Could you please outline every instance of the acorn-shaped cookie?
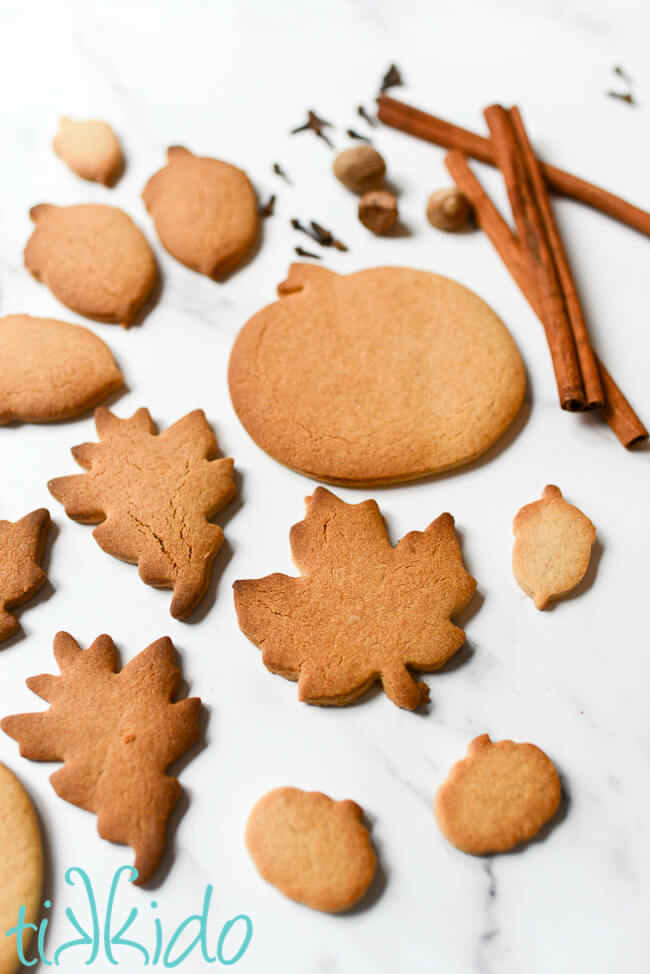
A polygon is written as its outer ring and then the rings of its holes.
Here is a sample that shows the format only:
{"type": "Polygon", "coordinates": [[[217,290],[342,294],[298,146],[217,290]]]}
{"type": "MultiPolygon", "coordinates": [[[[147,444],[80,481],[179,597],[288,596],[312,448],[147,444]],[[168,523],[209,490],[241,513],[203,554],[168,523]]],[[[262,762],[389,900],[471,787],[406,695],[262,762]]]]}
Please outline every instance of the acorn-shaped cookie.
{"type": "Polygon", "coordinates": [[[281,787],[268,793],[260,799],[250,814],[246,830],[246,843],[250,854],[260,875],[290,899],[326,913],[337,913],[347,910],[363,898],[372,883],[376,870],[376,857],[368,831],[362,820],[363,810],[353,800],[335,801],[321,792],[307,792],[291,787],[281,787]]]}
{"type": "Polygon", "coordinates": [[[532,598],[537,609],[544,609],[550,602],[567,594],[579,584],[586,574],[596,536],[594,525],[578,508],[566,502],[558,486],[548,485],[543,492],[542,499],[523,507],[515,517],[513,527],[515,538],[512,561],[513,573],[520,587],[532,598]]]}
{"type": "Polygon", "coordinates": [[[170,254],[188,267],[214,278],[224,277],[246,256],[256,240],[259,222],[255,192],[247,176],[242,170],[217,159],[196,156],[180,145],[168,149],[166,166],[150,178],[144,189],[142,196],[146,206],[153,218],[160,241],[170,254]]]}
{"type": "Polygon", "coordinates": [[[46,284],[57,299],[71,309],[86,317],[107,322],[117,322],[128,328],[152,294],[158,279],[158,272],[153,254],[145,237],[127,214],[117,207],[95,204],[67,206],[40,204],[30,209],[30,217],[36,225],[24,251],[24,264],[35,278],[46,284]]]}

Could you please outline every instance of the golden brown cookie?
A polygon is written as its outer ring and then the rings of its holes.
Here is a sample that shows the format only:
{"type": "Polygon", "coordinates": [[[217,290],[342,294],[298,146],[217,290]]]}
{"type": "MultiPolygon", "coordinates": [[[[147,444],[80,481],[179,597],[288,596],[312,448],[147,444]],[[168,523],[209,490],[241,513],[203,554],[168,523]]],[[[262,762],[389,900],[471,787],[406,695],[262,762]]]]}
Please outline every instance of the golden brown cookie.
{"type": "MultiPolygon", "coordinates": [[[[32,802],[20,782],[4,764],[0,764],[0,932],[0,974],[12,974],[19,969],[24,970],[18,959],[16,939],[15,935],[6,937],[5,933],[16,926],[20,908],[25,907],[25,923],[38,924],[43,875],[43,856],[40,827],[32,802]]],[[[30,935],[29,927],[23,935],[23,949],[27,948],[30,935]]]]}
{"type": "Polygon", "coordinates": [[[168,149],[166,166],[150,178],[142,194],[146,206],[153,218],[160,241],[170,254],[190,268],[217,279],[226,276],[250,251],[257,238],[259,222],[256,195],[246,174],[232,165],[213,158],[196,156],[183,147],[175,146],[168,149]]]}
{"type": "Polygon", "coordinates": [[[26,246],[24,255],[25,265],[34,276],[48,286],[56,298],[68,307],[84,316],[106,322],[117,322],[129,327],[151,295],[159,277],[153,254],[144,236],[128,215],[118,208],[95,204],[85,204],[65,207],[43,204],[31,208],[30,215],[36,226],[26,246]]]}
{"type": "Polygon", "coordinates": [[[15,522],[0,520],[0,642],[14,633],[19,627],[18,622],[9,610],[20,606],[39,590],[46,580],[46,575],[39,566],[43,553],[47,534],[50,524],[50,515],[46,509],[38,509],[15,522]]]}
{"type": "Polygon", "coordinates": [[[0,319],[0,425],[16,420],[31,422],[41,422],[64,419],[78,415],[100,401],[123,384],[123,377],[105,343],[86,328],[58,320],[19,315],[10,315],[0,319]]]}
{"type": "Polygon", "coordinates": [[[557,812],[561,797],[561,784],[553,763],[542,750],[529,743],[520,744],[507,740],[494,743],[486,733],[470,742],[466,758],[454,765],[435,796],[434,810],[439,828],[447,840],[463,852],[478,855],[505,852],[534,837],[557,812]]]}
{"type": "Polygon", "coordinates": [[[596,539],[596,532],[593,524],[579,509],[565,501],[559,488],[549,484],[543,491],[542,499],[524,506],[515,517],[513,526],[516,539],[512,559],[513,573],[520,587],[532,598],[537,609],[544,609],[550,602],[567,594],[581,582],[585,575],[590,561],[592,547],[596,539]]]}
{"type": "Polygon", "coordinates": [[[54,151],[61,157],[71,170],[84,179],[101,183],[107,186],[113,186],[122,172],[124,163],[121,147],[118,139],[110,125],[102,120],[78,120],[64,117],[60,119],[59,128],[53,142],[54,151]]]}
{"type": "Polygon", "coordinates": [[[235,494],[232,458],[216,459],[217,443],[202,410],[194,410],[158,435],[147,409],[139,409],[130,419],[120,420],[107,409],[99,406],[94,415],[100,442],[83,444],[72,449],[73,456],[88,473],[57,478],[48,483],[49,490],[65,507],[66,512],[73,520],[99,525],[93,532],[94,539],[108,553],[139,566],[140,577],[148,585],[174,589],[170,612],[175,618],[183,619],[193,610],[205,593],[210,577],[212,563],[223,542],[223,530],[209,521],[235,494]]]}
{"type": "Polygon", "coordinates": [[[412,710],[428,699],[428,685],[416,681],[411,673],[433,672],[443,666],[465,641],[465,634],[449,620],[468,605],[477,584],[464,568],[451,514],[442,514],[424,532],[410,531],[393,549],[375,500],[348,505],[321,486],[306,501],[306,518],[291,528],[290,540],[294,563],[302,574],[297,578],[280,574],[234,583],[235,602],[240,628],[263,652],[263,663],[268,669],[298,683],[299,700],[322,705],[348,705],[379,681],[388,697],[399,706],[412,710]]]}
{"type": "Polygon", "coordinates": [[[260,875],[289,898],[322,912],[335,913],[349,909],[365,895],[373,880],[376,869],[376,858],[367,828],[362,823],[363,810],[353,801],[335,801],[320,792],[306,792],[290,787],[281,787],[270,792],[260,799],[251,812],[246,829],[246,841],[249,852],[260,875]]]}
{"type": "Polygon", "coordinates": [[[28,688],[50,704],[48,711],[5,717],[1,722],[2,729],[19,743],[21,756],[37,761],[64,761],[64,766],[49,778],[59,797],[96,814],[99,836],[113,842],[130,845],[134,850],[138,885],[147,881],[153,874],[164,851],[166,824],[182,792],[178,780],[165,774],[166,769],[199,739],[200,700],[194,697],[171,702],[181,683],[181,672],[174,664],[174,647],[168,636],[156,640],[117,673],[114,642],[109,635],[100,635],[85,652],[68,633],[59,632],[54,641],[54,653],[62,675],[45,674],[27,679],[28,688]]]}
{"type": "Polygon", "coordinates": [[[410,480],[467,463],[485,452],[509,426],[521,406],[525,389],[525,372],[517,347],[504,325],[484,302],[458,283],[431,273],[396,267],[378,267],[343,276],[321,267],[297,263],[279,289],[280,300],[260,310],[242,329],[232,349],[229,370],[230,393],[236,412],[252,438],[275,459],[315,479],[349,485],[410,480]]]}

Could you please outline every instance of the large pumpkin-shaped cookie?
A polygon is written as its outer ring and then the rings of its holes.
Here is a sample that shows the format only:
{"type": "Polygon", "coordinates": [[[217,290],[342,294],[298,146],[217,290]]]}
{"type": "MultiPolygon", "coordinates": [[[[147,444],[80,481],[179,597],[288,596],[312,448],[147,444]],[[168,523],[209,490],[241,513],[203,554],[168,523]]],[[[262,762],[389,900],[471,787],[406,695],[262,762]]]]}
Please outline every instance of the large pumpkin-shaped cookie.
{"type": "Polygon", "coordinates": [[[479,457],[502,435],[521,407],[525,389],[525,370],[517,348],[505,325],[479,297],[453,281],[431,273],[398,267],[375,268],[343,276],[317,266],[296,264],[279,290],[280,300],[262,309],[244,326],[233,347],[229,369],[230,392],[235,409],[252,438],[275,459],[315,479],[347,485],[404,481],[458,466],[479,457]]]}

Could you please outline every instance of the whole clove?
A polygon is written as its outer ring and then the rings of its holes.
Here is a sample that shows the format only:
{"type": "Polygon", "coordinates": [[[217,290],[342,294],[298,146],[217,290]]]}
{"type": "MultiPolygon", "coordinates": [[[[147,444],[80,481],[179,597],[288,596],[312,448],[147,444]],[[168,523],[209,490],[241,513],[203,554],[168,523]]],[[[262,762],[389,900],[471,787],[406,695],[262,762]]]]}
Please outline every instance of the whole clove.
{"type": "Polygon", "coordinates": [[[272,194],[267,202],[259,207],[259,215],[265,218],[269,217],[273,215],[275,202],[276,200],[276,195],[272,194]]]}
{"type": "Polygon", "coordinates": [[[314,259],[321,260],[322,258],[321,256],[312,252],[306,250],[300,246],[295,246],[294,250],[297,255],[302,257],[306,257],[314,259]]]}
{"type": "Polygon", "coordinates": [[[377,123],[376,119],[369,114],[363,105],[359,105],[357,108],[357,114],[367,122],[371,127],[375,127],[377,123]]]}
{"type": "Polygon", "coordinates": [[[340,251],[346,252],[348,250],[347,246],[335,237],[331,231],[327,230],[315,221],[309,221],[315,238],[322,246],[333,246],[340,251]]]}
{"type": "Polygon", "coordinates": [[[610,89],[607,93],[608,97],[616,99],[624,102],[628,104],[632,105],[636,104],[635,100],[631,92],[618,92],[610,89]]]}
{"type": "Polygon", "coordinates": [[[613,68],[613,72],[629,85],[632,85],[632,80],[629,74],[624,70],[622,66],[617,64],[613,68]]]}
{"type": "Polygon", "coordinates": [[[282,168],[279,163],[275,162],[272,167],[273,172],[285,180],[288,184],[292,184],[291,180],[287,174],[282,168]]]}
{"type": "Polygon", "coordinates": [[[332,246],[341,251],[347,251],[347,246],[335,237],[332,232],[323,227],[315,221],[310,221],[310,227],[303,226],[297,218],[291,218],[290,223],[293,228],[305,234],[322,246],[327,247],[332,246]]]}
{"type": "Polygon", "coordinates": [[[296,134],[304,131],[311,130],[320,138],[324,140],[328,146],[333,148],[333,144],[323,130],[325,127],[333,127],[332,124],[318,116],[313,110],[309,110],[307,114],[307,121],[291,130],[290,134],[296,134]]]}
{"type": "Polygon", "coordinates": [[[395,64],[391,64],[388,70],[382,80],[380,91],[382,92],[392,87],[403,85],[403,80],[400,71],[395,64]]]}
{"type": "Polygon", "coordinates": [[[361,134],[356,131],[352,129],[347,129],[346,133],[350,138],[363,141],[369,143],[372,141],[368,136],[361,134]]]}
{"type": "Polygon", "coordinates": [[[316,239],[311,231],[307,228],[303,226],[297,218],[292,218],[290,221],[291,226],[296,230],[304,233],[309,236],[313,239],[316,239]]]}

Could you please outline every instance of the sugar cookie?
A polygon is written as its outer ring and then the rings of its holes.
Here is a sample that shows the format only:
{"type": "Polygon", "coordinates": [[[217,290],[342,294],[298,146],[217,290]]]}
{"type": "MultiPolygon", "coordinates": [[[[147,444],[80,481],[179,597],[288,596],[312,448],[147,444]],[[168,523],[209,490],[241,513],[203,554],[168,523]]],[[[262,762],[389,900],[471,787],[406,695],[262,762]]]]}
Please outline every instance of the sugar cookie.
{"type": "Polygon", "coordinates": [[[0,319],[0,425],[16,420],[27,422],[43,422],[65,419],[78,415],[96,404],[123,384],[123,377],[105,343],[85,327],[57,320],[20,315],[10,315],[0,319]]]}
{"type": "Polygon", "coordinates": [[[121,147],[118,139],[110,125],[102,120],[78,120],[65,117],[60,119],[59,128],[53,142],[54,151],[59,155],[72,171],[84,179],[101,183],[111,187],[117,180],[123,169],[124,162],[121,147]]]}
{"type": "Polygon", "coordinates": [[[46,509],[37,509],[14,523],[0,519],[0,642],[14,633],[19,627],[19,623],[9,610],[20,606],[39,590],[46,580],[46,575],[39,566],[44,550],[47,535],[50,525],[50,515],[46,509]]]}
{"type": "Polygon", "coordinates": [[[126,213],[114,207],[95,204],[85,204],[66,207],[42,204],[32,208],[30,215],[36,226],[26,246],[24,255],[25,265],[34,277],[46,284],[58,300],[81,315],[102,321],[122,323],[126,328],[132,323],[151,295],[159,277],[153,254],[144,236],[126,213]]]}
{"type": "MultiPolygon", "coordinates": [[[[41,834],[38,819],[29,796],[19,781],[4,764],[0,765],[0,974],[11,974],[24,968],[19,962],[15,935],[6,936],[7,931],[16,926],[20,908],[25,907],[25,923],[38,924],[43,875],[43,856],[41,834]]],[[[27,949],[31,935],[28,927],[22,938],[23,951],[27,949]]]]}
{"type": "Polygon", "coordinates": [[[513,572],[520,587],[532,598],[537,609],[544,609],[550,602],[567,594],[579,584],[586,574],[596,536],[594,525],[579,509],[565,501],[559,488],[549,484],[543,491],[542,499],[524,506],[515,517],[513,527],[516,540],[512,560],[513,572]]]}
{"type": "Polygon", "coordinates": [[[28,687],[51,706],[45,711],[5,717],[1,722],[2,729],[19,743],[21,756],[37,761],[64,761],[63,767],[52,774],[50,780],[59,797],[96,814],[99,836],[113,842],[130,845],[134,850],[138,884],[146,882],[154,874],[164,850],[167,821],[182,792],[178,780],[164,773],[170,764],[184,754],[199,739],[199,715],[201,703],[197,697],[171,702],[181,683],[181,673],[174,663],[174,647],[168,636],[156,640],[118,672],[112,637],[101,634],[85,652],[68,633],[59,632],[54,639],[54,651],[61,675],[44,674],[28,679],[28,687]]]}
{"type": "Polygon", "coordinates": [[[250,854],[260,875],[289,898],[323,912],[334,913],[349,909],[363,897],[372,883],[376,869],[376,858],[367,828],[362,823],[363,810],[353,801],[335,801],[320,792],[306,792],[290,787],[281,787],[270,792],[260,799],[250,814],[246,831],[246,842],[250,854]]]}
{"type": "Polygon", "coordinates": [[[262,661],[268,669],[298,683],[299,700],[322,705],[349,705],[378,681],[394,704],[412,710],[428,699],[429,689],[411,673],[433,672],[443,666],[465,641],[465,633],[449,620],[468,605],[477,584],[464,568],[451,516],[443,513],[422,532],[412,531],[392,548],[378,506],[372,499],[352,506],[320,486],[307,501],[306,518],[291,528],[290,539],[294,562],[302,574],[297,578],[280,574],[234,583],[235,602],[240,628],[263,652],[262,661]]]}
{"type": "Polygon", "coordinates": [[[505,852],[534,837],[556,813],[561,799],[561,784],[553,764],[543,751],[529,743],[518,744],[508,740],[493,743],[486,733],[471,741],[466,758],[454,765],[436,794],[434,806],[435,815],[441,831],[447,840],[462,851],[476,855],[505,852]]]}
{"type": "Polygon", "coordinates": [[[474,294],[453,281],[427,272],[395,267],[373,268],[344,276],[314,265],[296,264],[279,290],[280,300],[262,309],[243,327],[232,349],[229,370],[230,393],[237,414],[252,438],[275,459],[315,479],[350,485],[410,480],[467,463],[484,453],[510,425],[522,404],[525,388],[524,366],[512,336],[490,308],[474,294]]]}
{"type": "Polygon", "coordinates": [[[213,278],[224,277],[240,263],[253,246],[258,234],[259,221],[256,195],[245,172],[229,164],[213,158],[196,156],[182,146],[169,148],[167,165],[151,177],[142,194],[146,206],[153,218],[160,241],[170,254],[189,267],[213,278]]]}
{"type": "Polygon", "coordinates": [[[170,612],[175,618],[183,619],[194,609],[206,591],[213,561],[223,542],[223,530],[209,521],[235,494],[232,458],[216,459],[217,443],[202,410],[194,410],[158,435],[147,409],[141,408],[129,419],[121,420],[102,406],[95,411],[95,421],[100,443],[84,443],[72,450],[73,456],[88,473],[61,477],[50,481],[48,487],[72,519],[98,525],[92,534],[101,548],[119,558],[138,565],[141,579],[148,585],[174,589],[170,612]]]}

